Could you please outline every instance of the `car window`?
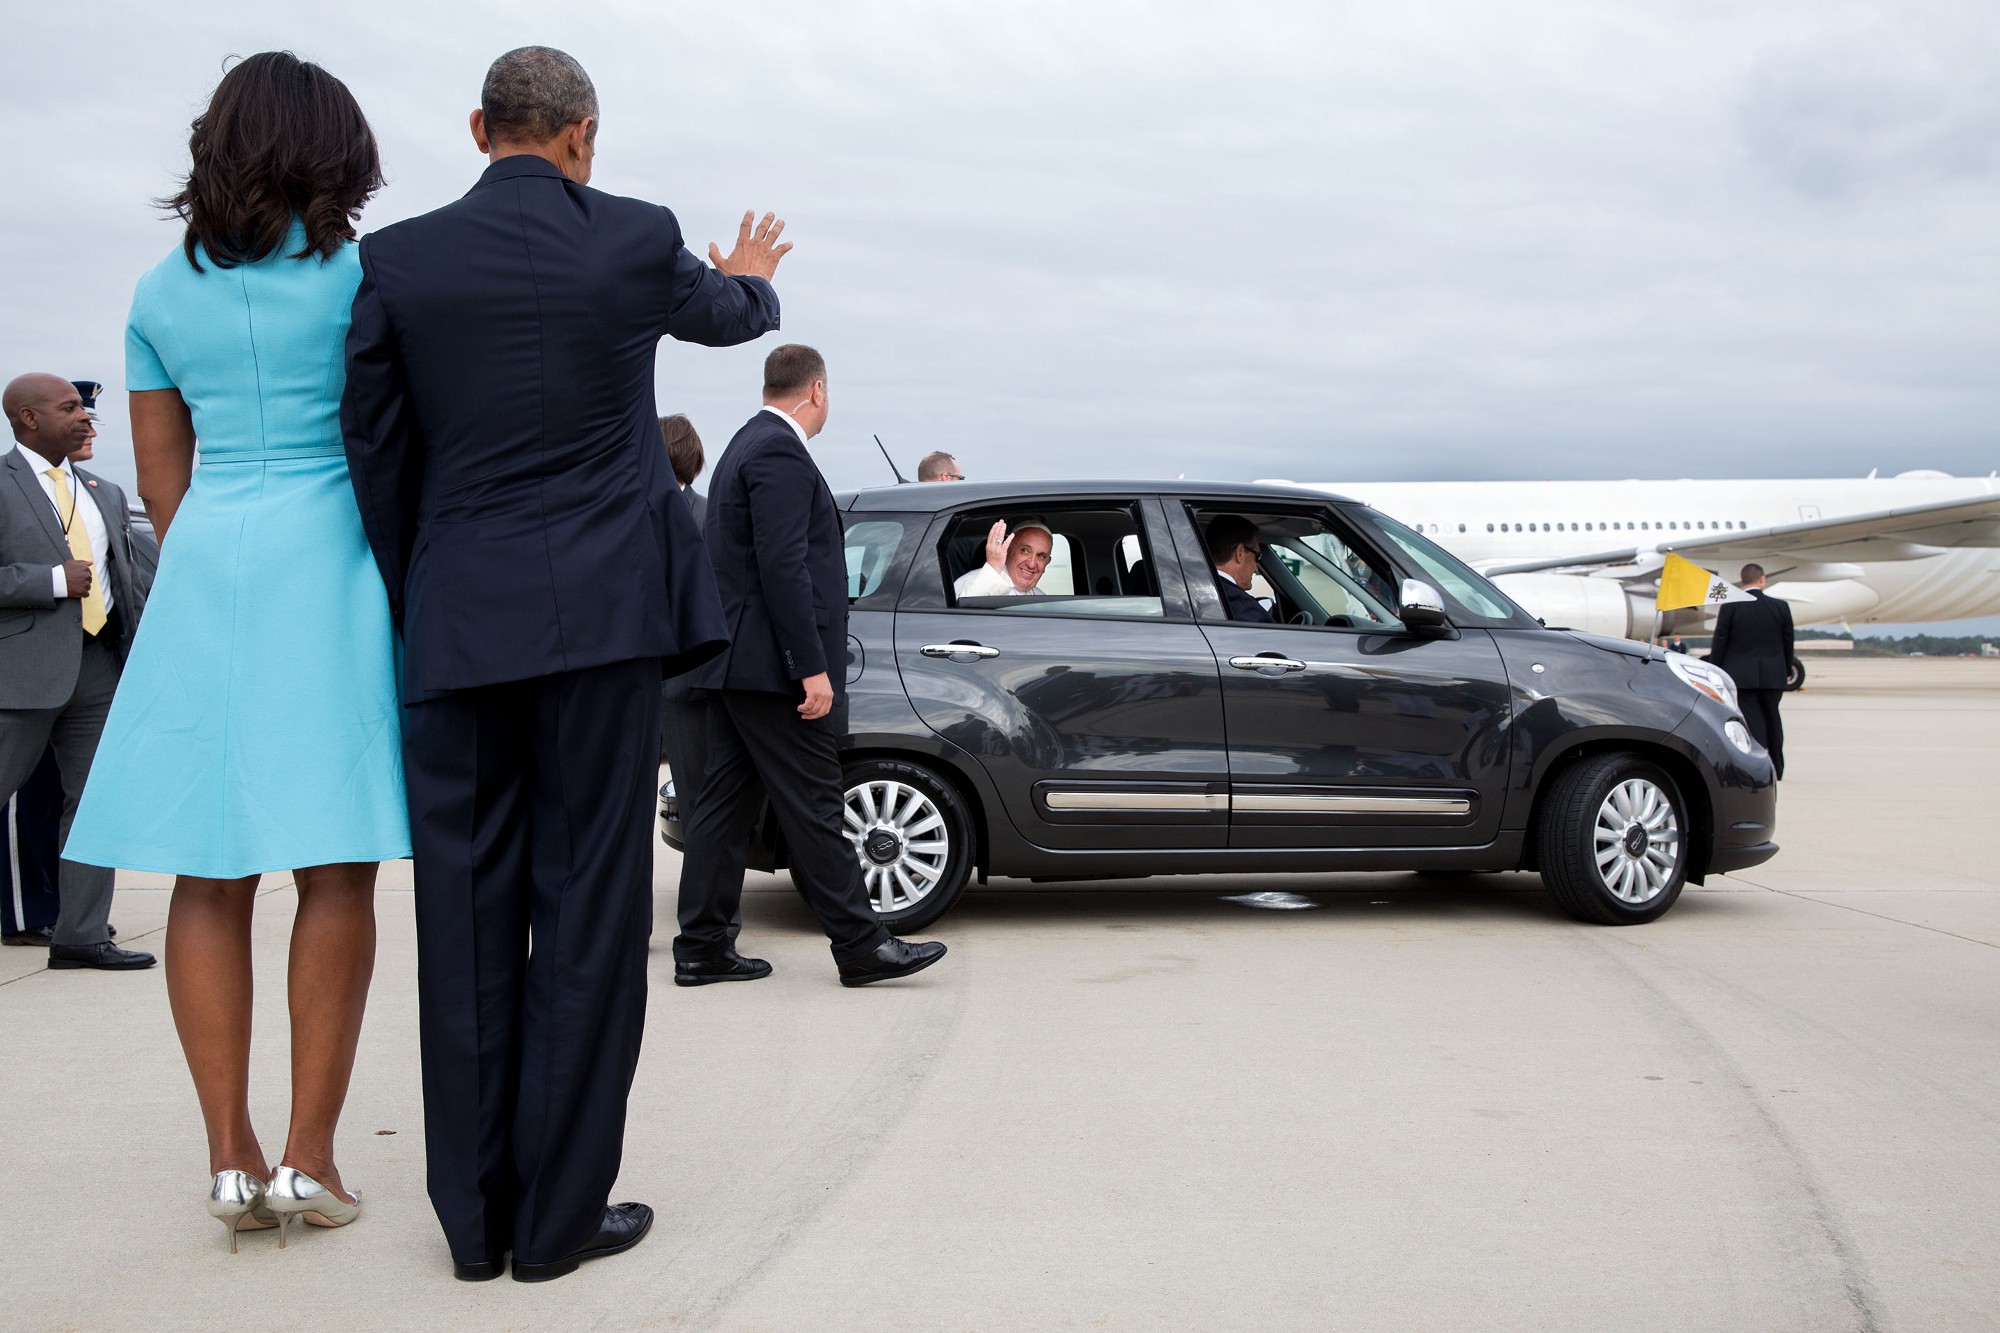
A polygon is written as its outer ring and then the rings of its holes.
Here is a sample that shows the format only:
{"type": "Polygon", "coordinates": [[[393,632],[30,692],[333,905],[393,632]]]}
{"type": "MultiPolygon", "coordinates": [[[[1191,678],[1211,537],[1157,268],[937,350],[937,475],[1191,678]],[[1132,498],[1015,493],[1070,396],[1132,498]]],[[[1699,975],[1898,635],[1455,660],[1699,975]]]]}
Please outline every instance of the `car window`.
{"type": "Polygon", "coordinates": [[[952,606],[1017,615],[1116,618],[1160,618],[1164,614],[1157,581],[1136,505],[1080,505],[1040,499],[999,511],[989,507],[959,515],[948,527],[937,552],[952,606]],[[996,520],[1048,548],[1037,578],[1033,545],[1009,555],[1029,557],[1028,562],[1002,573],[986,565],[986,540],[996,520]],[[1020,577],[1031,578],[1030,591],[1021,591],[1020,577]]]}
{"type": "Polygon", "coordinates": [[[1058,532],[1053,538],[1051,556],[1038,586],[1039,590],[1047,595],[1069,596],[1076,593],[1075,564],[1068,536],[1058,532]]]}
{"type": "Polygon", "coordinates": [[[1212,524],[1222,518],[1240,519],[1254,526],[1262,554],[1248,592],[1265,604],[1276,622],[1344,629],[1384,632],[1403,628],[1394,611],[1393,577],[1375,558],[1353,544],[1323,510],[1310,513],[1251,512],[1192,506],[1188,508],[1206,547],[1212,524]]]}
{"type": "Polygon", "coordinates": [[[849,600],[855,601],[880,591],[906,534],[905,524],[895,518],[850,519],[845,530],[844,543],[849,600]]]}
{"type": "Polygon", "coordinates": [[[1445,598],[1445,609],[1454,624],[1495,627],[1536,624],[1535,619],[1505,597],[1497,588],[1431,541],[1402,524],[1375,511],[1356,505],[1352,511],[1355,518],[1390,544],[1445,598]]]}

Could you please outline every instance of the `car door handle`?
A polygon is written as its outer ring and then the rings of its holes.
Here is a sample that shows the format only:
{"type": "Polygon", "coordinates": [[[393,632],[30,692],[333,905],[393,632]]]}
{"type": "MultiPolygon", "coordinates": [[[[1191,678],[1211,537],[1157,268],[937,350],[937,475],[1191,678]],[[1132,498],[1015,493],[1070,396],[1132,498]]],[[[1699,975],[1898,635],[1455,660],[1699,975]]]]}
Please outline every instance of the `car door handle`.
{"type": "Polygon", "coordinates": [[[962,657],[988,659],[999,656],[1000,649],[972,643],[925,644],[920,650],[921,654],[927,657],[948,659],[962,657]]]}
{"type": "Polygon", "coordinates": [[[1303,661],[1284,657],[1275,653],[1250,656],[1234,656],[1228,659],[1230,667],[1248,671],[1289,673],[1306,670],[1307,664],[1303,661]]]}

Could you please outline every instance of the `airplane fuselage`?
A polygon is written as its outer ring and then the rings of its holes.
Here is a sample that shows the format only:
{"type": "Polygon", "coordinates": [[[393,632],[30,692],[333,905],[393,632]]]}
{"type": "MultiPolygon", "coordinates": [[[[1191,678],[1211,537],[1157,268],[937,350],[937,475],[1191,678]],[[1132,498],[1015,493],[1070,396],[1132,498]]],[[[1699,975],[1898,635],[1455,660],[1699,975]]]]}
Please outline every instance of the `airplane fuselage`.
{"type": "MultiPolygon", "coordinates": [[[[1893,477],[1741,480],[1353,483],[1308,483],[1352,497],[1417,528],[1474,567],[1485,568],[1626,549],[1654,552],[1749,531],[2000,494],[2000,480],[1919,473],[1893,477]]],[[[1799,623],[1915,623],[2000,614],[2000,548],[1967,546],[1937,551],[1914,549],[1901,559],[1830,562],[1767,560],[1774,593],[1792,602],[1799,623]]],[[[1536,582],[1580,576],[1559,575],[1503,576],[1497,580],[1532,609],[1536,582]]],[[[1709,560],[1715,571],[1734,582],[1740,570],[1709,560]]]]}

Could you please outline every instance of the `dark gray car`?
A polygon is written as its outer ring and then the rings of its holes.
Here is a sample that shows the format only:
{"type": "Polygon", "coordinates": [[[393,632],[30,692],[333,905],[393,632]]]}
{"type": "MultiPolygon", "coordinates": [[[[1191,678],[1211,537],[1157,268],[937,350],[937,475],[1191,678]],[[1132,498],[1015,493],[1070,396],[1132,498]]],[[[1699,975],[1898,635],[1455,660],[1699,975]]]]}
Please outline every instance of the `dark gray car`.
{"type": "MultiPolygon", "coordinates": [[[[916,930],[945,914],[975,874],[1058,879],[1229,871],[1539,871],[1563,910],[1584,921],[1634,925],[1663,915],[1687,881],[1760,863],[1775,854],[1773,767],[1744,727],[1728,676],[1707,664],[1640,644],[1546,627],[1428,539],[1359,504],[1289,487],[1183,483],[1061,482],[897,486],[842,495],[851,593],[846,735],[847,827],[876,908],[893,931],[916,930]],[[1027,519],[1051,529],[1055,550],[1038,595],[958,599],[952,582],[981,563],[990,525],[1027,519]],[[1272,610],[1272,623],[1230,621],[1200,534],[1221,514],[1254,522],[1264,547],[1253,593],[1272,610]]],[[[756,869],[782,867],[784,846],[767,818],[752,857],[756,869]]],[[[663,793],[663,836],[679,848],[680,828],[670,786],[663,793]]]]}

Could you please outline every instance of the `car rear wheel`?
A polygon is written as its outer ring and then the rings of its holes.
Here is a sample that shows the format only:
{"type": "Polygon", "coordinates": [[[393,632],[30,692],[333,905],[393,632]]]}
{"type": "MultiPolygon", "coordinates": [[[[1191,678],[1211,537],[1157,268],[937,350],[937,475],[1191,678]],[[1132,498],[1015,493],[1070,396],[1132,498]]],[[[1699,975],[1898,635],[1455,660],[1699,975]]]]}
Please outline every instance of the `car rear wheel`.
{"type": "Polygon", "coordinates": [[[903,761],[865,760],[847,767],[843,832],[855,850],[871,906],[887,929],[898,934],[923,928],[943,916],[958,899],[969,877],[973,858],[971,827],[964,804],[951,785],[925,767],[903,761]]]}
{"type": "Polygon", "coordinates": [[[1639,924],[1655,920],[1671,908],[1684,885],[1689,852],[1686,808],[1672,777],[1658,766],[1630,754],[1614,753],[1586,759],[1562,773],[1546,796],[1536,834],[1541,875],[1561,909],[1579,921],[1613,925],[1639,924]]]}

